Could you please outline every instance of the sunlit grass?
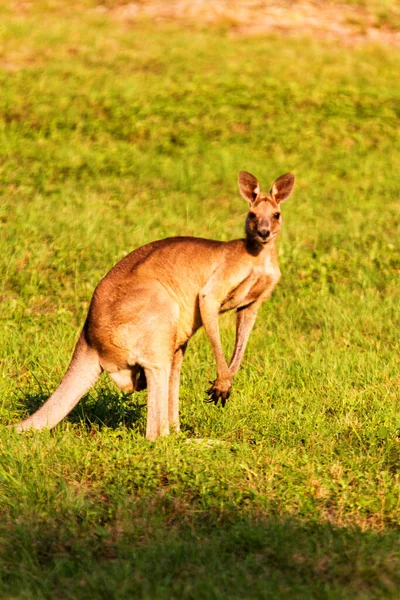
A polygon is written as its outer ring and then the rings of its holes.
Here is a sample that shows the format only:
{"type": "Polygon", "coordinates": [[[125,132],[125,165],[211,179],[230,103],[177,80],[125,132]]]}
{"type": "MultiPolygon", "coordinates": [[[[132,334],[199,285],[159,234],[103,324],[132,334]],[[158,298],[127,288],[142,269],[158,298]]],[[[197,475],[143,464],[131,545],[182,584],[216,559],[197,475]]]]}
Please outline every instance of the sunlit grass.
{"type": "MultiPolygon", "coordinates": [[[[235,186],[239,169],[252,171],[267,188],[277,176],[291,169],[297,177],[296,191],[283,207],[284,225],[279,247],[282,281],[259,317],[225,411],[203,403],[204,391],[215,370],[211,347],[202,331],[192,340],[184,364],[181,389],[182,435],[151,444],[144,440],[146,395],[123,396],[104,378],[56,431],[18,436],[5,428],[0,431],[0,586],[2,597],[138,598],[396,598],[399,582],[399,304],[399,150],[397,124],[400,113],[399,51],[367,46],[356,51],[305,40],[231,37],[217,31],[183,31],[174,24],[126,26],[95,12],[60,15],[50,10],[16,18],[14,12],[1,26],[0,94],[0,249],[1,253],[0,418],[5,425],[35,410],[57,385],[67,365],[95,284],[125,253],[155,238],[188,234],[225,240],[242,235],[246,207],[235,186]]],[[[226,350],[233,345],[233,317],[221,319],[226,350]]]]}

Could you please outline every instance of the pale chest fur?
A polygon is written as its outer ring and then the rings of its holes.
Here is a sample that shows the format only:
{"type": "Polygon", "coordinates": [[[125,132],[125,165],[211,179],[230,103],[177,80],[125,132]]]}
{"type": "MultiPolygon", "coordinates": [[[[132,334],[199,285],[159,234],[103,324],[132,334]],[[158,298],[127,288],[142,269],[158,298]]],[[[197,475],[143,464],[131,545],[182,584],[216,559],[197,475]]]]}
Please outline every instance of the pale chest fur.
{"type": "Polygon", "coordinates": [[[272,259],[270,255],[267,255],[264,260],[259,263],[254,265],[249,274],[237,287],[230,291],[221,306],[221,312],[232,310],[246,306],[260,299],[267,298],[272,292],[279,280],[281,274],[277,262],[272,259]]]}

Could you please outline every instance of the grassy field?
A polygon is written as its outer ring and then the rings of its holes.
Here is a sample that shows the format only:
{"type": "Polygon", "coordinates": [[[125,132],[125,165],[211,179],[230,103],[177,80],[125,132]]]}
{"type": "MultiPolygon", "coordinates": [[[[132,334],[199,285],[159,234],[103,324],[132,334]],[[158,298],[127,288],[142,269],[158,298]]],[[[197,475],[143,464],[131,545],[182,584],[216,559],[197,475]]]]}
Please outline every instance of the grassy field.
{"type": "MultiPolygon", "coordinates": [[[[181,385],[181,434],[152,443],[145,441],[146,395],[124,396],[104,377],[55,431],[19,435],[0,427],[0,597],[8,599],[268,599],[398,598],[400,579],[400,341],[399,83],[400,48],[367,45],[351,48],[304,38],[234,36],[224,27],[183,27],[175,23],[123,22],[92,8],[95,2],[63,4],[55,1],[0,7],[0,319],[0,420],[4,426],[34,411],[57,385],[67,366],[96,282],[127,252],[151,240],[174,235],[194,235],[226,240],[242,236],[246,207],[237,190],[236,175],[241,168],[254,173],[267,188],[277,176],[292,169],[297,179],[295,191],[283,208],[284,224],[279,245],[282,282],[261,312],[227,407],[223,410],[202,402],[215,369],[211,348],[203,332],[194,336],[185,359],[181,385]]],[[[221,319],[225,348],[230,352],[234,337],[234,315],[221,319]]]]}

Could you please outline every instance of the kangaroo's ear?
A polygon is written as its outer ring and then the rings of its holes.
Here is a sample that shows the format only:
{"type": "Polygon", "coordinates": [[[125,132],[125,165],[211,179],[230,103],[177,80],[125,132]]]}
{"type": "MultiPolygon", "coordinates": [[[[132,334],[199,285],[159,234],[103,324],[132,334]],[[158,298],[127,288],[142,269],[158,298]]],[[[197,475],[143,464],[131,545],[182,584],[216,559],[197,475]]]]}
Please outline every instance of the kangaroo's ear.
{"type": "Polygon", "coordinates": [[[259,184],[257,180],[254,176],[249,173],[245,171],[240,171],[238,177],[238,183],[240,192],[243,198],[252,204],[257,197],[260,192],[260,188],[259,184]]]}
{"type": "Polygon", "coordinates": [[[270,194],[273,198],[278,204],[286,200],[290,195],[292,191],[294,184],[295,178],[293,174],[289,172],[283,175],[277,179],[273,184],[271,189],[270,194]]]}

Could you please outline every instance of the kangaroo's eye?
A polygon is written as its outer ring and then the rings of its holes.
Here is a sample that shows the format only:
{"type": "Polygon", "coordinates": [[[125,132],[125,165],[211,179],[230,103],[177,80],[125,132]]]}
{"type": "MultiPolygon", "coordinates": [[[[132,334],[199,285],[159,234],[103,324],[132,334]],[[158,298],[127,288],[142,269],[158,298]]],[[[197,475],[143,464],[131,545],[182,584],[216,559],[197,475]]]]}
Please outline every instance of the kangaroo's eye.
{"type": "Polygon", "coordinates": [[[254,212],[249,212],[248,215],[249,218],[252,219],[256,218],[256,216],[254,212]]]}
{"type": "Polygon", "coordinates": [[[280,217],[280,213],[278,212],[273,215],[274,219],[278,220],[280,217]]]}

